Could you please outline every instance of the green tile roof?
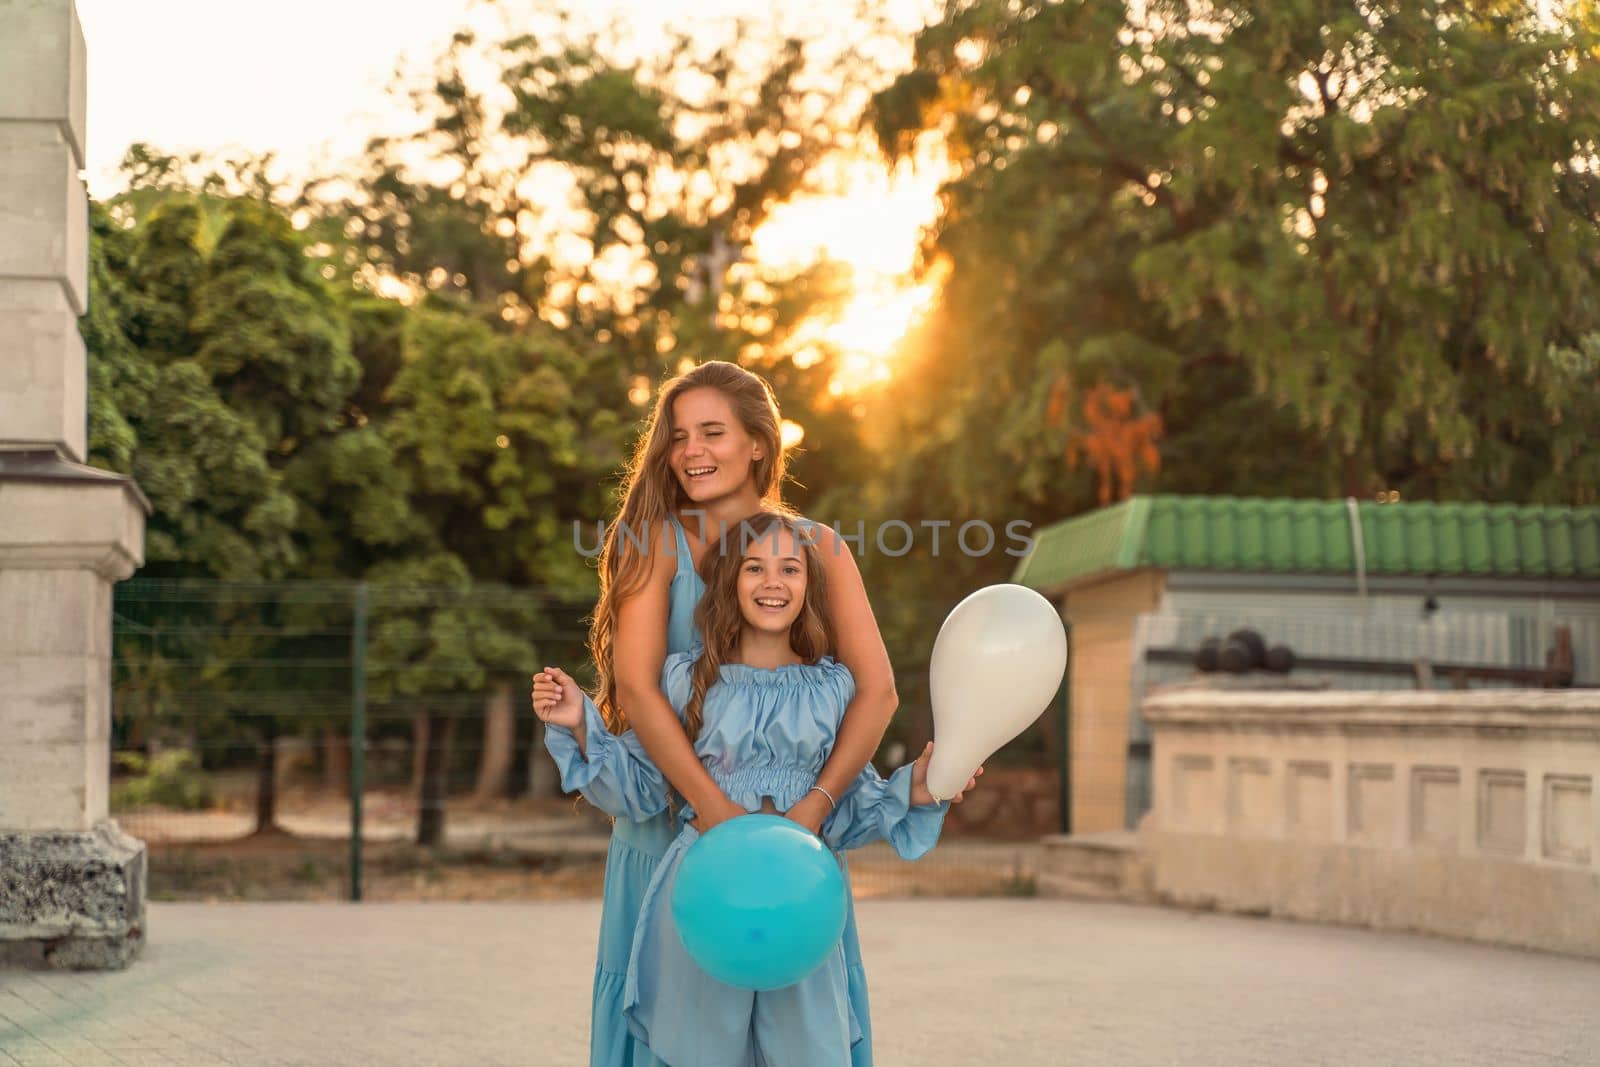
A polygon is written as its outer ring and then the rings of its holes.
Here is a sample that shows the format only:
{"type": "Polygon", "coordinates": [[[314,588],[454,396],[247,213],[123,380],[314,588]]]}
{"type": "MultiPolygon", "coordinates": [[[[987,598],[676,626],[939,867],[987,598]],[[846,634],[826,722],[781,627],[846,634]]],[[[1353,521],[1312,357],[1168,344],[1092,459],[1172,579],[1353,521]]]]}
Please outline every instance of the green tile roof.
{"type": "MultiPolygon", "coordinates": [[[[1355,572],[1356,554],[1347,505],[1344,501],[1159,495],[1139,497],[1052,525],[1036,533],[1034,550],[1019,563],[1012,580],[1036,589],[1049,589],[1107,573],[1138,568],[1256,573],[1341,574],[1355,572]]],[[[1507,505],[1364,502],[1357,505],[1368,575],[1600,579],[1600,507],[1569,508],[1507,505]]]]}

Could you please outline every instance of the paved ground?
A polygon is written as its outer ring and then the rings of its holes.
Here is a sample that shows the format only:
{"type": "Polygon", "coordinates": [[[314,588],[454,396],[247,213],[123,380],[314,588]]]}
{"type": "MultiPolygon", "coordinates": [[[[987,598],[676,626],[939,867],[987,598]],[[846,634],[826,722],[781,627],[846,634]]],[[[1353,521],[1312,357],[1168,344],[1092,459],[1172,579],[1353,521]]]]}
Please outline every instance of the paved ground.
{"type": "MultiPolygon", "coordinates": [[[[1600,1064],[1600,963],[1407,936],[1086,902],[989,900],[865,901],[859,915],[872,990],[879,1065],[1235,1064],[1600,1064]]],[[[102,975],[0,972],[0,1065],[238,1064],[579,1065],[584,1062],[596,902],[537,904],[308,904],[152,905],[147,953],[129,972],[102,975]]]]}

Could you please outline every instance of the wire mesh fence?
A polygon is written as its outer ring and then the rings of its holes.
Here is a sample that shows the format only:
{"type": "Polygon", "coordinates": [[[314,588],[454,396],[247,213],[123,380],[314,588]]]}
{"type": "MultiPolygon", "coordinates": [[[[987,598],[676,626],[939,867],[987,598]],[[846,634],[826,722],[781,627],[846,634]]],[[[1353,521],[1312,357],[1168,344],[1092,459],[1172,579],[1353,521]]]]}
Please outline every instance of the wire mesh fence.
{"type": "MultiPolygon", "coordinates": [[[[115,623],[112,811],[126,829],[149,842],[155,893],[272,897],[342,896],[362,887],[368,896],[538,896],[599,893],[610,826],[604,814],[563,794],[528,703],[528,674],[546,664],[581,666],[588,603],[565,601],[536,591],[484,586],[386,586],[336,582],[267,584],[136,580],[117,587],[115,623]]],[[[982,787],[950,814],[940,847],[918,863],[902,862],[881,846],[851,858],[857,895],[1030,893],[1036,883],[1041,837],[1071,827],[1074,832],[1133,829],[1150,804],[1149,734],[1138,709],[1144,697],[1166,686],[1192,684],[1353,688],[1507,683],[1493,672],[1539,670],[1567,648],[1575,684],[1595,684],[1600,614],[1461,612],[1430,616],[1241,604],[1170,608],[1112,625],[1096,622],[1074,627],[1069,684],[1036,724],[989,762],[982,787]],[[1194,659],[1201,644],[1248,626],[1316,667],[1281,677],[1198,671],[1194,659]],[[1467,670],[1433,675],[1413,669],[1430,662],[1467,670]]],[[[910,757],[928,734],[925,649],[890,650],[901,669],[902,710],[878,766],[887,772],[910,757]]]]}
{"type": "MultiPolygon", "coordinates": [[[[528,702],[528,676],[544,664],[582,665],[588,604],[521,589],[480,586],[387,586],[340,582],[253,583],[135,580],[118,586],[114,608],[112,812],[124,828],[149,844],[152,893],[158,897],[289,898],[389,897],[519,898],[599,894],[611,827],[604,814],[563,794],[528,702]]],[[[1058,823],[1056,776],[1033,736],[992,766],[982,800],[953,818],[941,848],[913,865],[876,846],[851,855],[857,895],[1032,893],[1037,833],[1058,823]]],[[[884,754],[898,763],[912,746],[891,743],[884,754]]]]}

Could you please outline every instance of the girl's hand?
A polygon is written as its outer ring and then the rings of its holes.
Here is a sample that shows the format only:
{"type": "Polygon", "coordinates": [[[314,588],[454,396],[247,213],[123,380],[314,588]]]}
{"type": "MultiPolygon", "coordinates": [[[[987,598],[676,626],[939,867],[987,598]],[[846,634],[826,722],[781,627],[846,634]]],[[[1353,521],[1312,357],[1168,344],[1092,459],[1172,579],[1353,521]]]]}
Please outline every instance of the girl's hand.
{"type": "MultiPolygon", "coordinates": [[[[930,741],[914,765],[910,801],[912,805],[923,805],[935,803],[935,799],[927,787],[927,775],[934,744],[930,741]]],[[[984,768],[980,765],[962,790],[949,799],[953,803],[960,803],[964,798],[966,792],[975,788],[977,778],[983,774],[984,768]]]]}
{"type": "Polygon", "coordinates": [[[584,724],[584,715],[581,691],[574,680],[559,668],[546,667],[543,671],[533,676],[532,702],[535,715],[548,724],[563,727],[580,734],[584,724]]]}

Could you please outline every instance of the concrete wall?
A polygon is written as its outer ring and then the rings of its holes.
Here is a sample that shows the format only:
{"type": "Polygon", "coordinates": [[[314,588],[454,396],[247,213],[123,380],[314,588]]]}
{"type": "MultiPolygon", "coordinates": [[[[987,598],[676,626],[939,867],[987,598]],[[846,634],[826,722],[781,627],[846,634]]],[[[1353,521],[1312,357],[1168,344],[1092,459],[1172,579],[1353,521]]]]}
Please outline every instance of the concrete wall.
{"type": "Polygon", "coordinates": [[[145,846],[121,832],[107,817],[112,587],[142,563],[145,501],[131,480],[81,465],[87,453],[85,347],[76,327],[87,301],[88,206],[83,182],[86,69],[83,37],[72,0],[0,0],[0,264],[0,580],[0,873],[0,967],[14,965],[96,969],[126,966],[144,942],[145,846]]]}
{"type": "Polygon", "coordinates": [[[67,457],[81,461],[86,455],[85,350],[75,321],[87,308],[88,201],[80,173],[84,165],[86,76],[84,41],[72,4],[61,0],[0,0],[0,170],[0,345],[0,439],[7,447],[28,446],[60,449],[67,457]]]}
{"type": "Polygon", "coordinates": [[[1163,576],[1158,570],[1121,574],[1105,581],[1071,590],[1065,597],[1064,617],[1071,627],[1070,694],[1070,765],[1073,833],[1119,830],[1125,827],[1127,750],[1134,650],[1132,645],[1136,616],[1155,609],[1162,596],[1163,576]]]}
{"type": "Polygon", "coordinates": [[[107,818],[112,583],[127,577],[142,561],[142,507],[127,486],[117,481],[76,484],[12,481],[0,483],[0,831],[89,830],[107,818]]]}
{"type": "Polygon", "coordinates": [[[1455,693],[1174,693],[1152,698],[1142,708],[1154,734],[1155,804],[1140,831],[1157,895],[1172,902],[1246,912],[1414,930],[1600,957],[1600,691],[1510,691],[1455,693]]]}

